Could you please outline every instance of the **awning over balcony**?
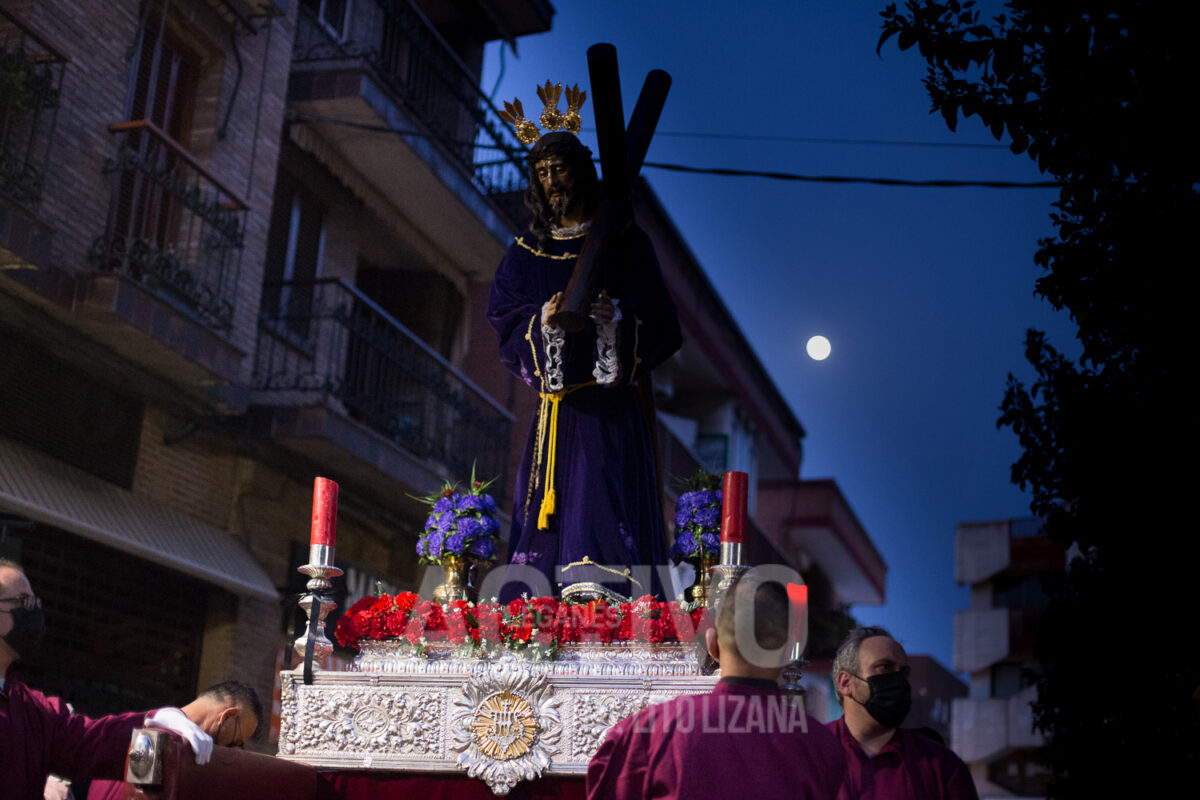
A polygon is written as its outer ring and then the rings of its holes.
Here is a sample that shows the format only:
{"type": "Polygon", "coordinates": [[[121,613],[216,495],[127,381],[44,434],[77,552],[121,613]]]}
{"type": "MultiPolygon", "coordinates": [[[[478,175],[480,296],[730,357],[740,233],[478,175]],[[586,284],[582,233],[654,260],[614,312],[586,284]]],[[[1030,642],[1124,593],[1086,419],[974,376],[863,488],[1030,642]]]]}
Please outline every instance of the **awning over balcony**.
{"type": "MultiPolygon", "coordinates": [[[[332,123],[296,124],[287,130],[291,141],[318,160],[381,220],[400,231],[405,231],[433,263],[449,262],[460,273],[479,279],[489,278],[513,235],[509,224],[463,174],[428,141],[372,132],[332,123]]],[[[303,111],[366,126],[389,126],[404,130],[412,125],[400,121],[402,112],[374,86],[369,77],[359,75],[356,79],[362,88],[345,97],[315,100],[293,99],[293,105],[303,111]]]]}
{"type": "Polygon", "coordinates": [[[214,584],[239,596],[252,596],[276,602],[279,595],[268,576],[244,546],[230,534],[109,483],[6,438],[0,437],[0,511],[13,513],[61,529],[214,584]]]}
{"type": "Polygon", "coordinates": [[[874,605],[883,603],[886,596],[886,564],[833,479],[761,481],[758,486],[756,518],[767,536],[784,552],[795,554],[797,550],[816,561],[829,577],[840,600],[854,605],[874,605]]]}

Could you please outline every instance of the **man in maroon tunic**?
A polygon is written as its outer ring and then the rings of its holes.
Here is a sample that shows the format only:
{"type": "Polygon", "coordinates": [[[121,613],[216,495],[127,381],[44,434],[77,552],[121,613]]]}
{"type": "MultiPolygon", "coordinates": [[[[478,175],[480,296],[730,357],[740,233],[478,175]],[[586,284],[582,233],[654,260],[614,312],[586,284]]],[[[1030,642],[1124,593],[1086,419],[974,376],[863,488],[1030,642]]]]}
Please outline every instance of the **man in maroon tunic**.
{"type": "MultiPolygon", "coordinates": [[[[254,689],[241,681],[228,680],[210,687],[199,694],[195,700],[180,709],[184,716],[211,737],[216,747],[242,748],[247,740],[255,735],[263,715],[262,705],[254,689]]],[[[125,784],[121,781],[93,780],[87,795],[88,800],[122,800],[125,796],[125,784]]]]}
{"type": "MultiPolygon", "coordinates": [[[[12,561],[0,558],[0,794],[7,800],[41,800],[49,772],[74,780],[122,777],[132,730],[152,720],[145,713],[130,713],[93,719],[72,712],[62,699],[49,697],[28,687],[9,672],[9,667],[39,641],[43,626],[41,605],[21,567],[12,561]]],[[[181,733],[197,753],[197,762],[205,763],[211,750],[211,739],[189,722],[194,731],[179,723],[182,712],[168,707],[152,713],[153,724],[181,733]]]]}
{"type": "Polygon", "coordinates": [[[663,704],[651,706],[617,724],[609,731],[587,769],[588,800],[640,800],[644,798],[745,798],[749,800],[833,800],[841,783],[845,760],[834,736],[777,688],[777,680],[786,657],[788,638],[788,598],[782,586],[747,577],[740,582],[738,591],[730,591],[721,605],[716,629],[706,631],[706,645],[721,666],[721,680],[711,694],[682,696],[663,704]],[[753,645],[745,638],[753,634],[753,645]]]}
{"type": "Polygon", "coordinates": [[[837,800],[978,800],[978,795],[968,769],[959,757],[941,744],[916,732],[899,728],[911,705],[908,659],[903,648],[883,627],[869,626],[854,629],[839,649],[834,664],[835,693],[844,710],[843,717],[828,724],[841,743],[846,759],[846,775],[837,800]]]}

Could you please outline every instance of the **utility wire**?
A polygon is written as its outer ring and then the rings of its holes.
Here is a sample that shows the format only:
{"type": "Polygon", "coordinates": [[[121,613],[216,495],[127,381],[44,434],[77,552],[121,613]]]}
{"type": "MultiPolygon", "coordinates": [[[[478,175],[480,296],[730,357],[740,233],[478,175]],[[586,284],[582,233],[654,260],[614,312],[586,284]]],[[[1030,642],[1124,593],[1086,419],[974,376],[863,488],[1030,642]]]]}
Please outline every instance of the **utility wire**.
{"type": "Polygon", "coordinates": [[[918,180],[837,176],[814,176],[783,172],[718,168],[700,168],[681,165],[652,162],[644,162],[643,166],[677,172],[738,177],[755,177],[771,179],[808,182],[894,186],[932,187],[1035,188],[1058,188],[1059,184],[1051,181],[1037,182],[1026,182],[940,179],[918,180]]]}
{"type": "MultiPolygon", "coordinates": [[[[713,175],[731,177],[752,177],[801,182],[942,188],[974,187],[1007,189],[1018,188],[1058,188],[1059,184],[1052,181],[1029,182],[939,179],[921,180],[842,176],[816,176],[785,172],[726,168],[707,168],[648,161],[642,167],[692,174],[713,175]]],[[[516,149],[471,142],[448,140],[440,136],[413,131],[406,131],[383,125],[377,125],[321,115],[303,114],[288,110],[285,115],[286,120],[293,122],[331,124],[362,130],[406,137],[426,138],[451,145],[506,152],[516,149]]]]}
{"type": "MultiPolygon", "coordinates": [[[[889,146],[935,148],[954,148],[1008,150],[1008,146],[1003,144],[951,142],[933,142],[902,140],[885,140],[788,136],[660,131],[655,131],[655,137],[691,138],[742,141],[751,141],[876,146],[889,146]]],[[[590,132],[595,130],[584,128],[590,132]]]]}

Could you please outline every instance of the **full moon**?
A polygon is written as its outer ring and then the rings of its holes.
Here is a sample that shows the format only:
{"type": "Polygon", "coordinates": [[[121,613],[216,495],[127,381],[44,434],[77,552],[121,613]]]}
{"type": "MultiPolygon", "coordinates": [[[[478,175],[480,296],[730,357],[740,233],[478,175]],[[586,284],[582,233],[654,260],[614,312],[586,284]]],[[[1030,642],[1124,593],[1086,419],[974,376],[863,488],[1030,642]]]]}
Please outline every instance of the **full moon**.
{"type": "Polygon", "coordinates": [[[821,361],[827,358],[831,352],[831,343],[825,336],[817,335],[812,337],[807,341],[806,348],[807,354],[814,360],[821,361]]]}

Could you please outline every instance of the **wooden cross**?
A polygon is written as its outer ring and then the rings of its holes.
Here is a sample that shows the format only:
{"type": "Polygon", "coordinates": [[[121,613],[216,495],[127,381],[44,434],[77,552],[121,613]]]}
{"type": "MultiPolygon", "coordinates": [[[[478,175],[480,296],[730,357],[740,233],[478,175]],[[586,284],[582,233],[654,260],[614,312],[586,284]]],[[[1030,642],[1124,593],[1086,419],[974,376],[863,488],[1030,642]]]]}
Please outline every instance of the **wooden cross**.
{"type": "Polygon", "coordinates": [[[613,45],[601,42],[590,47],[587,54],[603,179],[603,195],[564,294],[563,309],[551,319],[551,323],[572,332],[581,330],[590,313],[590,307],[603,285],[603,266],[617,246],[621,235],[632,219],[632,185],[640,170],[662,110],[671,82],[669,74],[662,70],[652,70],[646,77],[628,127],[625,126],[616,51],[613,45]]]}

